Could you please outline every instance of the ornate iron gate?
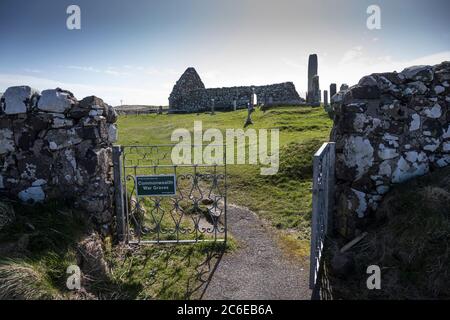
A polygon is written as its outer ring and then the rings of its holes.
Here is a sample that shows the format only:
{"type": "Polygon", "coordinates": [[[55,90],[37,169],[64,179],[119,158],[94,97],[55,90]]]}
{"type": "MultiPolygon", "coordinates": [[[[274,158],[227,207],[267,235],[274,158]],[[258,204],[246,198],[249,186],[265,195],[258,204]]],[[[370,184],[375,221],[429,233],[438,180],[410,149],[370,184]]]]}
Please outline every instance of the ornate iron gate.
{"type": "MultiPolygon", "coordinates": [[[[172,163],[171,153],[174,145],[150,145],[146,146],[118,146],[113,148],[113,158],[115,182],[115,195],[118,238],[130,244],[194,243],[201,242],[225,242],[227,238],[227,191],[225,146],[221,146],[224,151],[223,162],[212,164],[183,164],[179,165],[172,163]],[[140,178],[157,179],[164,176],[175,177],[174,192],[166,195],[142,195],[138,188],[138,182],[140,178]]],[[[191,150],[204,147],[196,145],[191,146],[191,150]]]]}

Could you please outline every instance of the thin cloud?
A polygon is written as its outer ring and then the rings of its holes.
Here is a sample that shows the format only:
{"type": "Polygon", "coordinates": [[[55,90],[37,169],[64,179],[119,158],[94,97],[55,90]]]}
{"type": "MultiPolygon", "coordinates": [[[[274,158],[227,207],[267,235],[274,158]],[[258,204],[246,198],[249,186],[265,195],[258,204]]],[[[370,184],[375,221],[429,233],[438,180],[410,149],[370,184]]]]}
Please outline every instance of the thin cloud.
{"type": "Polygon", "coordinates": [[[114,67],[109,67],[106,69],[101,69],[95,68],[91,66],[81,66],[71,65],[66,67],[66,68],[85,72],[102,73],[109,75],[118,76],[127,76],[132,75],[128,72],[124,72],[114,67]]]}
{"type": "Polygon", "coordinates": [[[50,89],[59,87],[71,91],[79,100],[87,96],[94,95],[100,97],[106,102],[112,105],[118,105],[122,99],[125,104],[147,104],[149,105],[162,96],[168,96],[166,88],[154,88],[154,89],[130,87],[93,85],[88,85],[76,83],[71,83],[33,76],[16,74],[4,74],[0,73],[0,92],[4,92],[8,87],[12,86],[27,85],[41,91],[46,89],[50,89]]]}
{"type": "Polygon", "coordinates": [[[38,69],[33,69],[25,68],[24,71],[28,73],[33,73],[37,74],[42,73],[42,71],[38,69]]]}
{"type": "Polygon", "coordinates": [[[301,70],[306,70],[306,65],[301,63],[297,63],[297,62],[287,58],[283,58],[282,61],[285,65],[301,70]]]}

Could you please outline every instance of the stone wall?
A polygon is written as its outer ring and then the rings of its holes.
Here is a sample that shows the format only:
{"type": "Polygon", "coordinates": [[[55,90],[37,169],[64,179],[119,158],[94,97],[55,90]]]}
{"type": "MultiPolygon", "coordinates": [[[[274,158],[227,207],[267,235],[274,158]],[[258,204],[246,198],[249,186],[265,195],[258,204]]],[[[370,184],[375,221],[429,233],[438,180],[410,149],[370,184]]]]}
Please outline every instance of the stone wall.
{"type": "Polygon", "coordinates": [[[60,89],[46,90],[41,93],[27,86],[9,87],[1,98],[0,119],[0,195],[32,204],[52,199],[66,199],[92,216],[98,225],[108,226],[112,217],[112,203],[111,148],[117,137],[117,127],[113,124],[118,118],[113,108],[94,96],[79,101],[68,91],[60,89]]]}
{"type": "Polygon", "coordinates": [[[215,110],[233,110],[236,103],[236,108],[246,108],[251,99],[253,93],[257,94],[257,104],[264,105],[294,105],[303,104],[304,100],[299,96],[295,88],[295,85],[291,82],[261,86],[248,86],[217,88],[205,88],[200,78],[194,68],[188,68],[177,82],[169,98],[169,104],[170,112],[201,112],[211,110],[213,99],[215,110]]]}
{"type": "Polygon", "coordinates": [[[363,230],[374,217],[374,213],[381,199],[394,185],[403,183],[407,180],[427,173],[433,169],[450,165],[450,62],[444,62],[435,66],[417,66],[408,68],[401,72],[374,74],[362,78],[357,85],[339,92],[333,97],[334,125],[331,139],[336,142],[336,175],[337,181],[335,226],[341,235],[351,237],[363,230]]]}

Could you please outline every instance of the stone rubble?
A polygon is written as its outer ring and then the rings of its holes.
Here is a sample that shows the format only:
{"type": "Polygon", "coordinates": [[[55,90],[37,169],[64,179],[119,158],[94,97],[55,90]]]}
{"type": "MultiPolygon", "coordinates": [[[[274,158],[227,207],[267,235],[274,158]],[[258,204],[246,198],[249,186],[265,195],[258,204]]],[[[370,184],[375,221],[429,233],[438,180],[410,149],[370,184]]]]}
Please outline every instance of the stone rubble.
{"type": "Polygon", "coordinates": [[[423,175],[434,169],[450,165],[450,89],[449,85],[450,75],[450,61],[433,66],[416,66],[407,68],[401,72],[373,74],[362,78],[358,84],[349,88],[341,87],[341,91],[332,96],[331,100],[334,123],[331,140],[336,142],[336,177],[337,181],[335,226],[342,236],[351,238],[366,227],[383,196],[396,184],[402,183],[412,178],[423,175]]]}
{"type": "Polygon", "coordinates": [[[27,86],[8,87],[0,101],[0,193],[4,196],[32,204],[53,199],[64,199],[91,215],[97,224],[108,226],[112,219],[112,198],[113,192],[111,167],[112,145],[117,139],[117,129],[115,123],[118,117],[113,108],[94,96],[78,101],[71,92],[58,88],[39,92],[27,86]]]}

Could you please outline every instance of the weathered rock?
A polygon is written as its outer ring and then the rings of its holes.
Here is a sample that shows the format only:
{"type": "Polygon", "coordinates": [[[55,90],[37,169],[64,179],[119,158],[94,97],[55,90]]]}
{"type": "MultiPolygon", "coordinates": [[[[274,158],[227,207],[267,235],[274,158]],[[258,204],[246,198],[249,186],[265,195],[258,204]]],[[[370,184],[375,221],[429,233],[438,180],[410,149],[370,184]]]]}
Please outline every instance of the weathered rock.
{"type": "Polygon", "coordinates": [[[87,116],[96,117],[103,116],[108,123],[115,123],[117,120],[117,113],[113,107],[107,104],[101,99],[95,96],[91,96],[85,98],[79,102],[78,106],[75,107],[73,111],[71,109],[70,115],[79,119],[87,116]],[[87,112],[85,111],[90,110],[87,112]]]}
{"type": "Polygon", "coordinates": [[[117,141],[118,137],[118,135],[117,126],[113,124],[109,124],[108,127],[108,141],[111,143],[115,143],[117,141]]]}
{"type": "Polygon", "coordinates": [[[18,196],[21,201],[25,203],[32,204],[44,202],[45,198],[45,194],[43,190],[42,185],[46,183],[45,182],[44,180],[38,180],[32,184],[32,186],[20,192],[19,192],[18,196]]]}
{"type": "Polygon", "coordinates": [[[405,69],[400,73],[400,77],[401,76],[408,80],[421,81],[427,82],[432,81],[434,77],[433,68],[430,66],[413,66],[405,69]]]}
{"type": "Polygon", "coordinates": [[[112,143],[117,139],[117,127],[109,122],[114,122],[117,116],[112,108],[96,97],[89,97],[78,103],[70,92],[61,89],[45,90],[40,98],[31,88],[23,86],[10,89],[7,94],[16,99],[8,98],[9,102],[13,100],[20,104],[19,116],[13,112],[0,114],[0,189],[3,195],[32,204],[52,199],[66,199],[85,211],[101,224],[101,228],[111,223],[112,205],[111,150],[112,143]],[[37,111],[35,101],[39,101],[37,111]],[[20,102],[25,97],[24,102],[20,102]]]}
{"type": "Polygon", "coordinates": [[[384,195],[395,185],[425,174],[435,167],[442,167],[450,164],[448,153],[450,146],[447,142],[450,136],[449,119],[450,96],[445,83],[440,81],[445,73],[450,72],[450,64],[444,63],[436,66],[419,66],[407,68],[400,73],[391,73],[373,74],[362,78],[357,85],[339,92],[331,98],[332,109],[335,114],[331,140],[336,141],[336,173],[337,183],[342,191],[337,196],[336,226],[343,236],[353,237],[357,228],[361,228],[376,209],[384,195]]]}
{"type": "MultiPolygon", "coordinates": [[[[114,123],[117,121],[118,117],[118,115],[116,111],[113,106],[107,105],[106,111],[105,112],[105,116],[108,123],[114,123]]],[[[162,110],[162,108],[159,109],[162,110]]],[[[161,112],[162,114],[162,111],[161,112]]]]}
{"type": "Polygon", "coordinates": [[[84,117],[89,116],[90,110],[90,108],[84,108],[80,107],[80,104],[76,104],[69,110],[68,115],[71,118],[77,120],[81,119],[84,117]]]}
{"type": "Polygon", "coordinates": [[[14,222],[15,218],[15,213],[13,207],[8,204],[4,202],[3,202],[1,203],[0,204],[0,231],[14,222]]]}
{"type": "Polygon", "coordinates": [[[15,150],[13,135],[13,131],[9,129],[5,128],[6,129],[0,129],[0,155],[2,155],[15,150]]]}
{"type": "Polygon", "coordinates": [[[341,278],[344,278],[348,276],[353,272],[354,272],[355,267],[355,263],[354,258],[352,253],[346,253],[342,254],[338,252],[336,252],[333,256],[332,260],[331,261],[331,268],[334,275],[341,278]]]}
{"type": "Polygon", "coordinates": [[[105,258],[103,250],[101,238],[100,239],[99,235],[93,232],[92,234],[86,237],[79,242],[77,248],[78,255],[77,259],[78,264],[84,275],[84,285],[88,286],[92,284],[96,281],[100,281],[106,279],[108,275],[108,267],[105,258]]]}
{"type": "Polygon", "coordinates": [[[56,89],[44,90],[39,100],[38,105],[38,109],[46,112],[63,113],[70,109],[72,105],[76,103],[76,99],[74,98],[73,94],[67,91],[58,88],[56,89]]]}
{"type": "Polygon", "coordinates": [[[50,150],[58,150],[72,146],[77,144],[82,141],[82,137],[79,136],[74,128],[69,129],[61,129],[49,130],[46,136],[46,140],[48,141],[50,150]]]}
{"type": "Polygon", "coordinates": [[[35,105],[37,97],[39,93],[38,91],[28,86],[18,86],[14,87],[9,87],[5,92],[2,98],[4,101],[4,112],[9,115],[25,113],[29,110],[35,105]]]}

